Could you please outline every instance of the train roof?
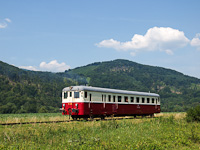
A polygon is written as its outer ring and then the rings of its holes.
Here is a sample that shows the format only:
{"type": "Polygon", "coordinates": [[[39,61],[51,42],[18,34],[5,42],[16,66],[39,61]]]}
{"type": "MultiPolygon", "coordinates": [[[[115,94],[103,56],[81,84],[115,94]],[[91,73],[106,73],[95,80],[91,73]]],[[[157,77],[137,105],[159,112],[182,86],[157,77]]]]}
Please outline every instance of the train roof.
{"type": "Polygon", "coordinates": [[[154,93],[142,92],[134,91],[120,90],[116,89],[102,88],[98,87],[86,86],[69,86],[71,87],[67,87],[63,89],[63,92],[68,91],[92,91],[96,92],[109,93],[123,94],[136,95],[148,96],[152,96],[159,97],[159,95],[154,93]]]}

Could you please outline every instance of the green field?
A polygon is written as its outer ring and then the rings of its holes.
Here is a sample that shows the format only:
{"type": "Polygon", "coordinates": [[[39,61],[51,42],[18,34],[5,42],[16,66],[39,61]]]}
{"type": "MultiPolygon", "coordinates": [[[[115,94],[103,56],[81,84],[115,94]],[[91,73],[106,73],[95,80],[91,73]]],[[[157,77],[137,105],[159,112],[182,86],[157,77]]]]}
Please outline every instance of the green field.
{"type": "MultiPolygon", "coordinates": [[[[79,121],[56,123],[23,124],[9,126],[7,125],[0,125],[0,149],[149,149],[196,149],[200,149],[200,123],[187,123],[185,120],[185,113],[162,113],[156,115],[155,118],[128,118],[116,120],[98,121],[79,121]]],[[[32,121],[30,122],[49,121],[59,121],[69,120],[68,117],[57,114],[18,114],[16,115],[0,115],[0,123],[19,122],[32,121]]]]}

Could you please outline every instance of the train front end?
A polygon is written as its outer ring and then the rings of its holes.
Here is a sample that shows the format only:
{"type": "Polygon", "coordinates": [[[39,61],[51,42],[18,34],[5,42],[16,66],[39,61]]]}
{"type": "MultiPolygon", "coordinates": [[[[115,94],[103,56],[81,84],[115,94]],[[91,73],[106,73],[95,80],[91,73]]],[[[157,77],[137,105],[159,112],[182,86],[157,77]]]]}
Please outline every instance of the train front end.
{"type": "Polygon", "coordinates": [[[75,87],[67,87],[63,89],[62,94],[62,106],[61,110],[63,115],[69,115],[73,117],[71,118],[77,118],[79,116],[83,116],[84,114],[84,95],[83,97],[84,92],[79,89],[75,87]]]}

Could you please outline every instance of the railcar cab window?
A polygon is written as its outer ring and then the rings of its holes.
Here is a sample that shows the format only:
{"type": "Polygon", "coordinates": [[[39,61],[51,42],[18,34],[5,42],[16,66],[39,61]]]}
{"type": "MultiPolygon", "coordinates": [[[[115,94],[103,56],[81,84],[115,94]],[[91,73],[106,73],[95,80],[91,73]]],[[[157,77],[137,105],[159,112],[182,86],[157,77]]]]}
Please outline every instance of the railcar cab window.
{"type": "Polygon", "coordinates": [[[111,102],[111,95],[108,95],[108,102],[111,102]]]}
{"type": "Polygon", "coordinates": [[[118,96],[118,102],[121,102],[121,96],[118,96]]]}
{"type": "Polygon", "coordinates": [[[150,103],[150,98],[147,98],[147,103],[150,103]]]}
{"type": "Polygon", "coordinates": [[[154,103],[154,98],[152,98],[152,103],[154,103]]]}
{"type": "Polygon", "coordinates": [[[113,102],[115,102],[115,96],[113,96],[113,102]]]}
{"type": "Polygon", "coordinates": [[[87,98],[87,91],[85,91],[85,98],[87,98]]]}
{"type": "Polygon", "coordinates": [[[79,98],[79,92],[74,92],[74,98],[79,98]]]}
{"type": "Polygon", "coordinates": [[[131,97],[131,103],[135,102],[134,101],[134,97],[131,97]]]}
{"type": "Polygon", "coordinates": [[[139,103],[140,98],[138,97],[136,97],[136,102],[139,103]]]}
{"type": "Polygon", "coordinates": [[[90,96],[90,101],[92,101],[92,94],[88,95],[90,96]]]}
{"type": "Polygon", "coordinates": [[[68,95],[68,92],[64,92],[64,99],[67,99],[68,95]]]}
{"type": "Polygon", "coordinates": [[[68,97],[72,97],[72,92],[70,92],[70,96],[68,97]]]}
{"type": "Polygon", "coordinates": [[[145,98],[142,98],[142,103],[145,103],[145,98]]]}
{"type": "Polygon", "coordinates": [[[124,98],[125,103],[126,102],[128,102],[128,97],[126,95],[124,98]]]}

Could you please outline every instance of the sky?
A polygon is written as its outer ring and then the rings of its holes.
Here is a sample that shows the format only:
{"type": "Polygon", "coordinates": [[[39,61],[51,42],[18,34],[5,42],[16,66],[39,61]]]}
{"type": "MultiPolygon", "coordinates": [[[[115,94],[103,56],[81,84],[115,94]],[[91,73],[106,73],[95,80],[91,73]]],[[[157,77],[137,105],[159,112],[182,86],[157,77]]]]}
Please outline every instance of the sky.
{"type": "Polygon", "coordinates": [[[0,60],[7,63],[21,68],[38,71],[43,71],[60,72],[96,62],[108,61],[118,59],[125,59],[142,64],[167,68],[175,70],[187,75],[200,78],[200,8],[200,0],[169,0],[165,1],[157,0],[72,0],[22,0],[18,1],[14,0],[0,0],[0,60]]]}

